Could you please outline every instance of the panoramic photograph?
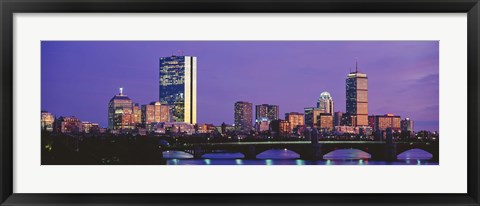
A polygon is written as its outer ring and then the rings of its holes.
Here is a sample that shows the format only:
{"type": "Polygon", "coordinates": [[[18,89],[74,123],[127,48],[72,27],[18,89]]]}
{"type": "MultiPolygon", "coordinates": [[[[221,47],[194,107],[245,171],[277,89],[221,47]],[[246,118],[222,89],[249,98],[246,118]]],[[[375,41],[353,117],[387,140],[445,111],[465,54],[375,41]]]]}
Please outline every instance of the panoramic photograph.
{"type": "Polygon", "coordinates": [[[417,165],[424,166],[439,165],[439,41],[41,41],[41,122],[41,165],[316,165],[320,166],[341,165],[417,165]]]}

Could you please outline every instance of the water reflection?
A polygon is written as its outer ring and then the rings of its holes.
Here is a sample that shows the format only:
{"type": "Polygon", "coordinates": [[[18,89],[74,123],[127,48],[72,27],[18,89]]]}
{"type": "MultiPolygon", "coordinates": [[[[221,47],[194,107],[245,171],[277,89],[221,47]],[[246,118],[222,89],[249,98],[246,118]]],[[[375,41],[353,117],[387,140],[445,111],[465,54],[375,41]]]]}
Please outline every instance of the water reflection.
{"type": "Polygon", "coordinates": [[[163,157],[166,159],[178,159],[193,158],[193,155],[182,151],[164,151],[163,153],[163,157]]]}
{"type": "Polygon", "coordinates": [[[208,153],[201,156],[204,158],[221,159],[231,159],[244,158],[244,155],[241,153],[208,153]]]}

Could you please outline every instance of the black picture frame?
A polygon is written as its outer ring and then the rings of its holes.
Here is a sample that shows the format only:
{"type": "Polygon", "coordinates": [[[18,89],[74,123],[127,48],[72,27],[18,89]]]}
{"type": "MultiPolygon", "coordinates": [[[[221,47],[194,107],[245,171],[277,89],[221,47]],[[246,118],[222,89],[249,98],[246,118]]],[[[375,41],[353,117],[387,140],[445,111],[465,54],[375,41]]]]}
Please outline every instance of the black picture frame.
{"type": "Polygon", "coordinates": [[[370,205],[374,204],[387,205],[480,205],[479,194],[479,127],[478,123],[479,75],[479,21],[480,6],[478,0],[338,0],[223,0],[89,0],[82,1],[53,0],[0,0],[1,18],[1,48],[0,52],[1,72],[0,109],[1,118],[0,125],[1,170],[0,183],[1,205],[67,205],[71,204],[102,205],[119,205],[123,204],[142,205],[152,204],[161,205],[271,205],[370,205]],[[35,12],[44,13],[101,13],[124,12],[128,13],[145,12],[187,13],[226,12],[248,13],[252,12],[283,13],[330,12],[361,13],[367,12],[378,13],[415,13],[419,12],[434,13],[468,13],[468,115],[468,188],[466,194],[356,194],[269,194],[267,190],[265,194],[25,194],[13,193],[13,110],[14,106],[13,99],[13,13],[33,13],[35,12]]]}

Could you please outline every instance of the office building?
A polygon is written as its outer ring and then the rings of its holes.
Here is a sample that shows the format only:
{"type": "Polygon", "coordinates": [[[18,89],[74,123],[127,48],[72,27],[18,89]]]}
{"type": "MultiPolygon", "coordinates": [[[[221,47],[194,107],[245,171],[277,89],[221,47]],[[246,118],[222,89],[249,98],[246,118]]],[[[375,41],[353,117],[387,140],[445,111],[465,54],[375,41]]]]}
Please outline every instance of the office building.
{"type": "Polygon", "coordinates": [[[285,120],[289,122],[290,124],[290,130],[293,131],[293,129],[299,126],[304,125],[305,125],[304,114],[302,113],[295,112],[285,113],[285,120]]]}
{"type": "Polygon", "coordinates": [[[367,75],[358,71],[358,63],[356,66],[356,71],[348,74],[346,81],[346,115],[350,117],[347,123],[351,126],[368,126],[368,80],[367,75]]]}
{"type": "Polygon", "coordinates": [[[82,127],[81,128],[81,132],[86,133],[100,133],[100,128],[98,123],[86,122],[81,122],[82,127]]]}
{"type": "Polygon", "coordinates": [[[304,118],[305,124],[306,126],[315,127],[317,126],[318,119],[320,114],[324,113],[324,110],[323,110],[319,108],[312,107],[308,108],[305,108],[304,111],[304,118]]]}
{"type": "Polygon", "coordinates": [[[357,133],[356,128],[352,126],[340,125],[342,126],[336,126],[334,127],[335,131],[342,134],[344,133],[353,134],[357,133]]]}
{"type": "Polygon", "coordinates": [[[413,132],[414,130],[414,121],[409,118],[405,118],[404,120],[401,120],[401,130],[407,132],[413,132]]]}
{"type": "Polygon", "coordinates": [[[333,114],[334,108],[334,103],[332,98],[329,92],[325,91],[321,93],[319,98],[317,102],[317,108],[323,110],[323,113],[328,113],[333,114]]]}
{"type": "Polygon", "coordinates": [[[196,124],[198,125],[194,125],[194,127],[196,130],[196,132],[204,134],[207,133],[211,133],[217,130],[216,127],[212,124],[196,124]]]}
{"type": "Polygon", "coordinates": [[[256,120],[255,125],[255,130],[259,132],[269,131],[270,127],[270,121],[271,123],[270,119],[269,119],[265,117],[264,117],[260,119],[258,119],[256,120]]]}
{"type": "Polygon", "coordinates": [[[148,131],[152,131],[153,128],[151,127],[152,123],[166,122],[170,122],[170,108],[166,103],[162,104],[163,103],[156,101],[158,102],[151,102],[150,104],[146,105],[142,105],[141,110],[142,119],[141,117],[142,125],[148,131]]]}
{"type": "Polygon", "coordinates": [[[120,88],[120,93],[116,95],[111,99],[109,103],[108,118],[108,128],[112,130],[134,129],[133,118],[133,106],[132,101],[127,95],[123,94],[123,88],[120,88]]]}
{"type": "Polygon", "coordinates": [[[47,111],[41,111],[41,130],[43,130],[47,131],[52,132],[54,127],[54,123],[55,119],[53,115],[47,111]]]}
{"type": "Polygon", "coordinates": [[[152,128],[155,133],[164,134],[170,133],[171,134],[183,134],[192,135],[195,131],[194,125],[188,123],[182,122],[161,122],[159,123],[152,123],[152,128]]]}
{"type": "Polygon", "coordinates": [[[252,120],[253,116],[252,111],[252,103],[240,101],[235,103],[234,108],[234,119],[235,129],[238,131],[248,131],[252,130],[252,120]]]}
{"type": "Polygon", "coordinates": [[[162,104],[161,102],[151,102],[150,105],[152,105],[154,108],[154,122],[169,122],[170,120],[170,110],[169,106],[165,103],[162,104]]]}
{"type": "Polygon", "coordinates": [[[290,125],[290,124],[288,121],[279,119],[280,120],[275,120],[271,121],[270,125],[271,129],[271,130],[276,136],[281,135],[286,135],[291,133],[292,131],[290,125]]]}
{"type": "Polygon", "coordinates": [[[329,132],[333,131],[333,117],[331,114],[327,113],[321,113],[323,114],[319,114],[319,116],[317,119],[317,127],[320,131],[325,132],[329,132]]]}
{"type": "Polygon", "coordinates": [[[385,131],[388,129],[386,128],[391,128],[393,132],[400,132],[401,128],[400,120],[401,120],[400,116],[399,116],[392,114],[387,114],[383,115],[374,115],[368,116],[368,118],[369,126],[375,131],[379,130],[380,131],[385,131]]]}
{"type": "Polygon", "coordinates": [[[255,119],[258,120],[259,120],[263,118],[268,118],[270,121],[279,119],[279,106],[277,105],[261,104],[263,105],[256,105],[256,112],[255,119]]]}
{"type": "Polygon", "coordinates": [[[142,123],[141,118],[142,114],[141,113],[141,109],[138,103],[134,103],[136,104],[133,104],[133,124],[136,126],[142,123]]]}
{"type": "Polygon", "coordinates": [[[141,116],[142,126],[149,131],[151,130],[150,125],[155,122],[155,106],[153,105],[147,104],[149,105],[142,105],[141,108],[141,112],[142,118],[141,116]]]}
{"type": "Polygon", "coordinates": [[[197,82],[197,57],[191,56],[172,56],[168,57],[160,57],[159,74],[159,102],[166,102],[170,107],[171,113],[172,115],[171,120],[175,122],[186,122],[192,124],[196,124],[197,90],[196,86],[197,82]]]}
{"type": "Polygon", "coordinates": [[[333,125],[336,126],[340,126],[342,125],[342,121],[343,113],[339,111],[335,112],[334,111],[334,116],[333,125]]]}
{"type": "Polygon", "coordinates": [[[63,116],[59,118],[58,117],[56,127],[57,125],[57,131],[61,133],[77,133],[82,132],[82,123],[79,119],[74,116],[70,116],[64,117],[63,116]]]}
{"type": "Polygon", "coordinates": [[[234,126],[223,123],[221,125],[216,127],[219,132],[220,130],[221,134],[226,134],[227,132],[231,132],[235,130],[235,127],[234,126]]]}

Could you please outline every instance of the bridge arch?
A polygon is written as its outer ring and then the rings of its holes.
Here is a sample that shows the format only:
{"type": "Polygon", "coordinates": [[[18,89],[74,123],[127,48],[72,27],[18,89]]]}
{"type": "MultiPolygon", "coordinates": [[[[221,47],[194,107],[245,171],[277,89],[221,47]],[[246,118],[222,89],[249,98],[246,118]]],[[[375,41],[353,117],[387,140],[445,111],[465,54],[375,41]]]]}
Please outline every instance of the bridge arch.
{"type": "Polygon", "coordinates": [[[272,148],[274,149],[269,149],[263,150],[256,155],[256,158],[259,159],[296,159],[300,157],[301,155],[297,152],[287,148],[279,149],[281,148],[272,148]],[[269,153],[273,153],[271,155],[274,156],[273,158],[268,156],[271,154],[267,154],[269,153]]]}
{"type": "Polygon", "coordinates": [[[374,150],[378,148],[368,147],[370,146],[352,145],[347,145],[341,146],[335,145],[337,146],[323,146],[322,149],[322,153],[325,155],[338,150],[347,150],[352,149],[360,151],[370,155],[372,155],[372,150],[374,150]]]}
{"type": "Polygon", "coordinates": [[[434,149],[430,147],[427,147],[417,146],[415,147],[397,147],[397,154],[401,154],[407,151],[414,150],[414,149],[419,150],[421,150],[427,152],[431,154],[435,153],[434,149]]]}
{"type": "Polygon", "coordinates": [[[439,147],[438,143],[434,143],[436,142],[432,143],[411,143],[397,144],[396,149],[396,154],[399,155],[400,155],[406,151],[412,150],[413,149],[417,149],[417,151],[421,150],[428,153],[432,155],[430,159],[434,161],[439,161],[439,147]]]}
{"type": "Polygon", "coordinates": [[[431,159],[433,158],[433,154],[430,152],[423,149],[413,148],[411,149],[405,150],[400,153],[397,152],[397,159],[431,159]]]}
{"type": "Polygon", "coordinates": [[[367,152],[366,152],[363,150],[353,148],[349,148],[347,149],[336,149],[327,153],[326,152],[323,156],[323,159],[369,159],[373,156],[367,152]]]}
{"type": "Polygon", "coordinates": [[[184,159],[193,158],[194,156],[193,151],[175,150],[166,150],[162,152],[163,158],[170,159],[170,158],[179,159],[184,159]]]}

